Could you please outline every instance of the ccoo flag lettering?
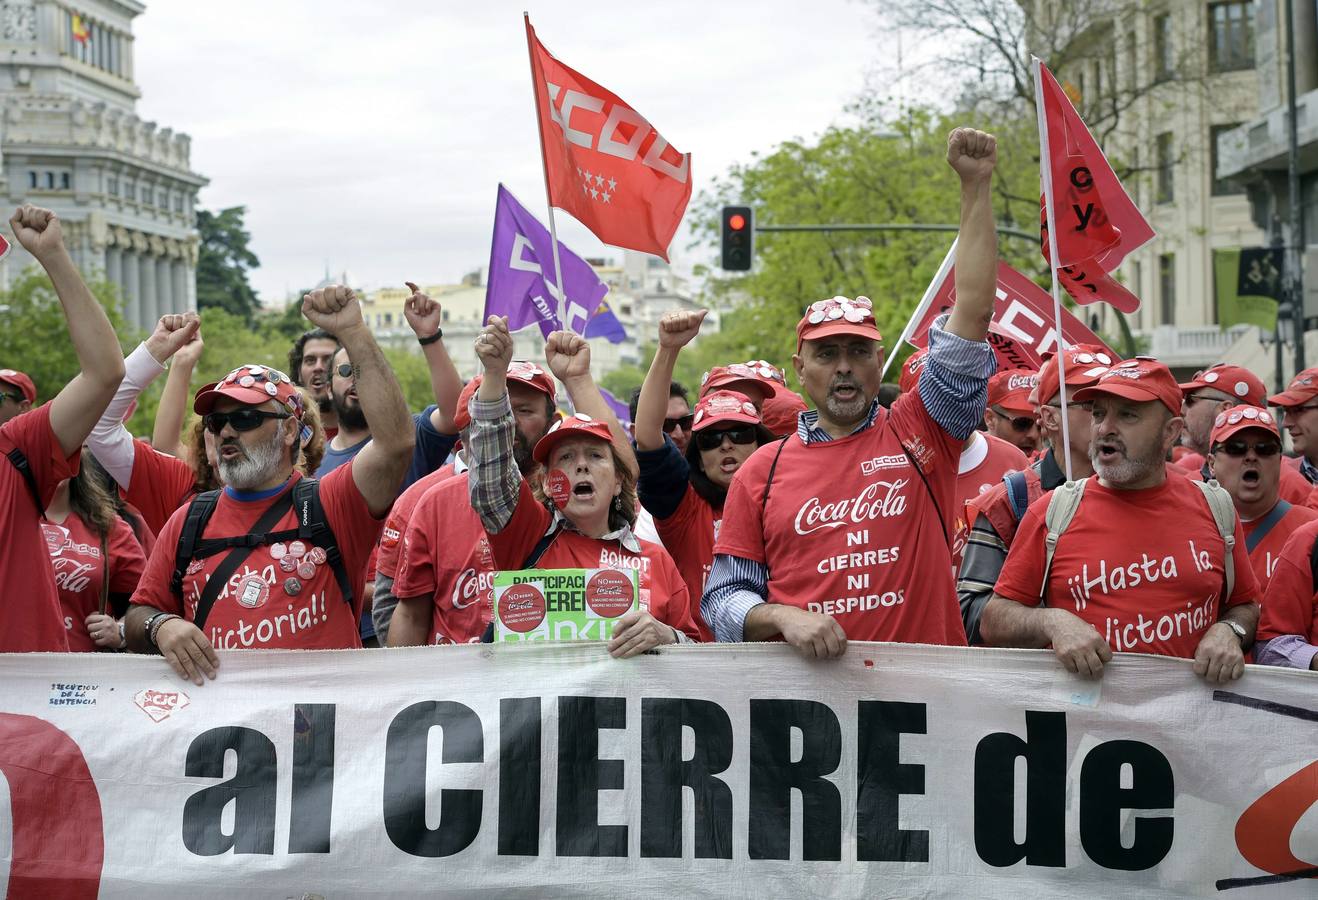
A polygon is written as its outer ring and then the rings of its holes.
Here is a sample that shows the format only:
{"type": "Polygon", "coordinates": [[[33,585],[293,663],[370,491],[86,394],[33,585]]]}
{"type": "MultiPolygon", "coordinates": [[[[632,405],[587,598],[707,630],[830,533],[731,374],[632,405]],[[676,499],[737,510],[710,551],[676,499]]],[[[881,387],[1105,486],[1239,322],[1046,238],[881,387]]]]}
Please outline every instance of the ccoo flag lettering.
{"type": "MultiPolygon", "coordinates": [[[[1058,279],[1079,304],[1103,300],[1125,313],[1138,310],[1140,299],[1108,275],[1129,253],[1151,240],[1156,234],[1134,204],[1067,95],[1044,64],[1035,59],[1036,98],[1040,106],[1041,146],[1051,179],[1051,196],[1056,234],[1058,279]]],[[[1050,256],[1047,226],[1048,191],[1041,201],[1042,250],[1046,260],[1050,256]]]]}
{"type": "Polygon", "coordinates": [[[527,17],[526,26],[546,178],[550,204],[570,213],[606,244],[650,253],[667,260],[668,246],[682,218],[691,193],[690,155],[677,152],[649,122],[619,97],[554,58],[539,42],[527,17]]]}
{"type": "Polygon", "coordinates": [[[485,306],[485,320],[491,315],[508,316],[508,328],[513,332],[536,323],[546,338],[553,330],[567,329],[587,337],[604,337],[615,344],[626,339],[625,331],[604,298],[609,289],[586,261],[559,243],[564,291],[559,293],[550,274],[554,268],[550,233],[501,183],[498,192],[485,306]]]}

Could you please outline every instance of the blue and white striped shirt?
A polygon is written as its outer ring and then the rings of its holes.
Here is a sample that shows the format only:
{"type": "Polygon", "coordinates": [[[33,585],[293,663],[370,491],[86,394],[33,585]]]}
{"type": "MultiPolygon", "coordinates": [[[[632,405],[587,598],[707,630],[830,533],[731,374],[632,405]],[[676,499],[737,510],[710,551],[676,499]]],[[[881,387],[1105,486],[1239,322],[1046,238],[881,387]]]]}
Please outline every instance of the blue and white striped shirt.
{"type": "MultiPolygon", "coordinates": [[[[996,368],[994,353],[986,342],[967,340],[944,330],[947,318],[944,314],[929,328],[929,359],[921,374],[918,389],[925,408],[934,422],[957,439],[967,439],[982,418],[987,402],[987,380],[996,368]]],[[[719,553],[714,559],[700,603],[701,614],[718,642],[742,642],[745,619],[754,607],[767,601],[768,567],[754,560],[719,553]]],[[[797,435],[803,443],[810,444],[834,439],[818,425],[818,410],[799,413],[797,435]]],[[[866,419],[852,433],[873,427],[879,405],[875,400],[866,419]]]]}

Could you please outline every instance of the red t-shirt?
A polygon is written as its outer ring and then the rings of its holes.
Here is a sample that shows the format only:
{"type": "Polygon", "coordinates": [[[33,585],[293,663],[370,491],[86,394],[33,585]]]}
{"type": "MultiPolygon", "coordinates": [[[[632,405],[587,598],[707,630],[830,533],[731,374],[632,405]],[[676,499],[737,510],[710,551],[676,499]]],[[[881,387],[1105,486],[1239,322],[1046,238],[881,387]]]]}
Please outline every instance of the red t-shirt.
{"type": "Polygon", "coordinates": [[[27,483],[8,459],[0,458],[0,536],[4,535],[4,546],[0,554],[0,585],[4,585],[4,599],[0,601],[0,652],[67,651],[68,643],[45,537],[39,524],[59,482],[78,473],[80,453],[65,455],[50,425],[49,403],[11,419],[0,427],[0,457],[17,448],[24,453],[42,499],[41,508],[36,507],[27,483]]]}
{"type": "MultiPolygon", "coordinates": [[[[1260,585],[1265,591],[1280,559],[1282,551],[1291,534],[1306,523],[1318,519],[1318,511],[1302,506],[1292,504],[1290,508],[1249,553],[1250,560],[1260,585]]],[[[1246,541],[1266,515],[1250,522],[1242,523],[1246,541]]]]}
{"type": "MultiPolygon", "coordinates": [[[[1076,515],[1058,541],[1047,588],[1047,604],[1073,613],[1096,628],[1114,650],[1192,658],[1203,633],[1220,618],[1224,576],[1224,544],[1201,489],[1185,478],[1167,478],[1161,486],[1140,490],[1114,490],[1101,485],[1096,476],[1090,478],[1076,515]]],[[[1031,607],[1039,605],[1047,529],[1044,520],[1049,498],[1033,503],[1023,518],[994,589],[996,593],[1031,607]]],[[[1260,590],[1237,521],[1234,552],[1235,585],[1227,607],[1257,601],[1260,590]]]]}
{"type": "Polygon", "coordinates": [[[134,455],[129,487],[123,493],[124,499],[140,511],[148,527],[157,535],[176,510],[188,502],[195,493],[195,472],[185,461],[155,449],[146,441],[134,439],[134,455]]]}
{"type": "Polygon", "coordinates": [[[414,509],[403,536],[394,584],[394,596],[401,598],[432,596],[432,620],[430,642],[436,644],[479,642],[492,617],[493,574],[496,569],[494,557],[479,517],[471,507],[467,473],[451,477],[426,491],[414,509]]]}
{"type": "Polygon", "coordinates": [[[894,641],[966,646],[966,637],[953,582],[949,544],[938,510],[951,527],[961,444],[928,416],[917,391],[900,395],[890,410],[879,409],[873,426],[843,439],[806,444],[796,435],[758,449],[736,472],[725,503],[723,521],[714,551],[760,562],[768,568],[768,600],[834,616],[850,640],[894,641]],[[781,446],[767,503],[763,500],[768,473],[781,446]],[[911,457],[921,468],[929,490],[911,465],[911,457]]]}
{"type": "MultiPolygon", "coordinates": [[[[340,649],[361,647],[358,623],[363,603],[365,563],[383,522],[373,518],[352,476],[352,466],[345,464],[320,480],[319,493],[328,523],[334,533],[353,592],[353,609],[347,609],[330,567],[315,550],[295,540],[255,548],[221,590],[205,622],[204,633],[216,649],[340,649]]],[[[174,558],[187,506],[178,509],[162,530],[131,602],[179,614],[191,621],[208,577],[227,555],[227,550],[192,563],[183,580],[183,602],[169,590],[174,558]]],[[[279,495],[256,500],[239,500],[224,490],[202,537],[226,537],[247,533],[279,495]]],[[[296,509],[290,509],[271,532],[296,528],[296,509]]],[[[281,494],[302,476],[295,471],[281,494]]]]}
{"type": "MultiPolygon", "coordinates": [[[[584,568],[637,569],[639,576],[640,603],[655,619],[680,631],[693,640],[700,640],[700,634],[691,613],[690,596],[686,585],[668,553],[659,544],[637,539],[642,552],[634,553],[617,541],[591,538],[569,529],[563,529],[552,541],[534,568],[547,569],[584,568]]],[[[505,570],[520,568],[550,526],[551,514],[534,496],[528,483],[523,478],[515,511],[507,526],[497,534],[488,536],[496,567],[505,570]]]]}
{"type": "MultiPolygon", "coordinates": [[[[70,651],[94,651],[98,648],[87,632],[85,620],[88,615],[101,611],[101,590],[107,566],[102,559],[100,537],[77,513],[70,513],[61,524],[44,520],[42,525],[58,591],[70,651]]],[[[128,523],[116,516],[106,543],[109,579],[108,593],[131,594],[137,585],[145,564],[144,553],[128,523]]]]}
{"type": "Polygon", "coordinates": [[[452,464],[447,464],[413,483],[395,501],[382,529],[378,549],[374,556],[374,572],[368,573],[368,580],[373,580],[376,571],[390,578],[396,578],[398,567],[402,538],[415,509],[426,492],[432,487],[452,477],[454,473],[452,464]]]}
{"type": "Polygon", "coordinates": [[[1314,589],[1310,558],[1315,538],[1318,534],[1318,519],[1302,525],[1291,534],[1283,549],[1267,588],[1257,633],[1258,642],[1274,639],[1283,635],[1300,635],[1310,643],[1318,643],[1318,594],[1314,589]]]}
{"type": "MultiPolygon", "coordinates": [[[[690,598],[698,598],[703,594],[704,586],[713,562],[714,546],[721,528],[722,510],[715,510],[688,482],[683,498],[671,516],[655,519],[656,530],[686,584],[690,598]]],[[[699,613],[697,600],[693,609],[693,616],[703,641],[712,642],[715,638],[699,613]]]]}
{"type": "Polygon", "coordinates": [[[975,512],[966,505],[1001,483],[1006,472],[1026,469],[1030,461],[1019,448],[1004,440],[988,434],[980,434],[987,444],[987,449],[978,448],[974,445],[962,452],[962,461],[968,456],[980,456],[977,462],[964,471],[959,472],[956,484],[956,495],[951,525],[952,535],[952,563],[954,573],[959,571],[963,553],[975,512]]]}
{"type": "Polygon", "coordinates": [[[1318,489],[1311,484],[1298,469],[1283,464],[1280,468],[1279,495],[1281,498],[1293,504],[1311,507],[1318,507],[1318,489]]]}

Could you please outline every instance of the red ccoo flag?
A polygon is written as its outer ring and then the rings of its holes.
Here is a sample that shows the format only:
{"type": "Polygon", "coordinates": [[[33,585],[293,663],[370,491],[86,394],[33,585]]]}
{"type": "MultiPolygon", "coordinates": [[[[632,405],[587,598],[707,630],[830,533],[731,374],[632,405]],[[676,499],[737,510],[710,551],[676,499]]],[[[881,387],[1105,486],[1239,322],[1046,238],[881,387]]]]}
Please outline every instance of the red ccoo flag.
{"type": "MultiPolygon", "coordinates": [[[[1037,99],[1040,104],[1041,144],[1046,147],[1051,181],[1059,279],[1078,303],[1105,301],[1125,312],[1132,312],[1140,306],[1138,298],[1108,275],[1128,254],[1154,237],[1154,231],[1134,204],[1066,94],[1046,66],[1036,60],[1037,99]]],[[[1045,259],[1050,257],[1047,229],[1047,196],[1041,207],[1042,248],[1045,259]]]]}
{"type": "Polygon", "coordinates": [[[668,246],[684,214],[691,192],[690,154],[677,153],[648,121],[617,96],[554,58],[539,42],[527,16],[526,27],[550,205],[568,211],[607,244],[651,253],[667,260],[668,246]]]}

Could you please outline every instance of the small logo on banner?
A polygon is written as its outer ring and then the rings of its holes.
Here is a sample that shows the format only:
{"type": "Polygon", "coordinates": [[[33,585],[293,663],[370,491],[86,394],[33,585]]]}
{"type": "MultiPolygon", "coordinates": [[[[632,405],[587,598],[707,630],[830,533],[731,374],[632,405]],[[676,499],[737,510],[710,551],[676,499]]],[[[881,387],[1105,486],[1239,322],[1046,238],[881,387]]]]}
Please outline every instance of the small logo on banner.
{"type": "Polygon", "coordinates": [[[135,704],[156,723],[163,721],[175,712],[189,705],[189,699],[187,695],[181,692],[144,689],[136,694],[133,699],[135,704]]]}
{"type": "Polygon", "coordinates": [[[585,589],[585,600],[591,611],[603,618],[618,618],[633,606],[632,581],[621,572],[605,570],[598,572],[590,578],[585,589]]]}

